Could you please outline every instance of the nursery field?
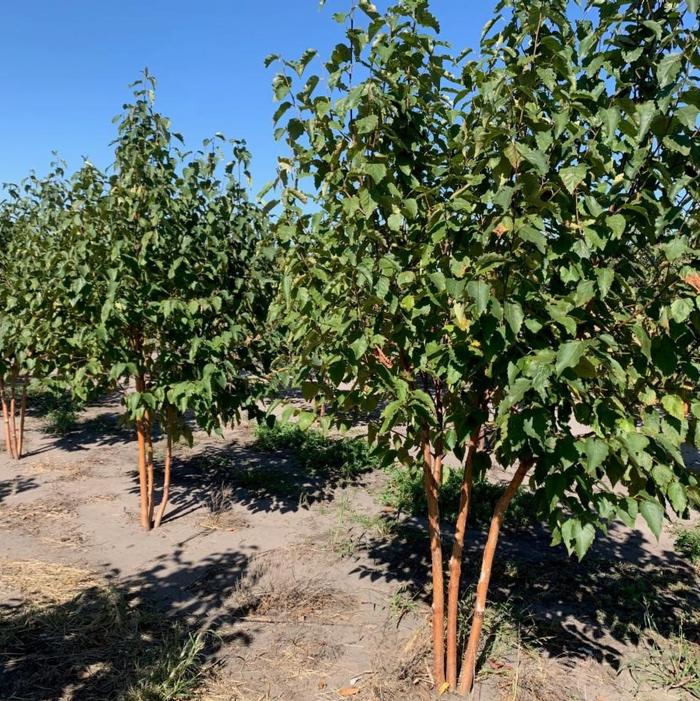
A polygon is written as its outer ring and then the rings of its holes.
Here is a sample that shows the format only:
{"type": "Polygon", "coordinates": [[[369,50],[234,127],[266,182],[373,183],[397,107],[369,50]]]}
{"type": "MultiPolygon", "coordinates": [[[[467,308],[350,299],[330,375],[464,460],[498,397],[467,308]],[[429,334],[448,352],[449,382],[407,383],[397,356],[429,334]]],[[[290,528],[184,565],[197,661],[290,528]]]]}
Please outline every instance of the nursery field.
{"type": "MultiPolygon", "coordinates": [[[[147,533],[139,528],[131,432],[119,427],[120,397],[114,396],[93,404],[73,418],[36,400],[27,422],[27,455],[21,462],[0,458],[0,525],[2,544],[0,575],[0,698],[9,700],[188,699],[239,701],[330,699],[387,700],[432,698],[426,524],[411,514],[410,485],[398,471],[368,470],[349,452],[350,465],[323,464],[325,452],[312,439],[292,430],[262,430],[245,423],[217,439],[198,434],[195,448],[175,446],[172,501],[161,528],[147,533]]],[[[670,700],[700,697],[698,578],[692,562],[693,532],[688,521],[666,530],[658,541],[647,531],[614,526],[580,565],[561,547],[550,549],[547,529],[528,518],[526,497],[517,504],[502,538],[502,556],[495,568],[474,698],[486,701],[525,699],[556,701],[670,700]],[[680,527],[687,534],[680,552],[673,545],[680,527]]],[[[466,578],[473,581],[484,529],[478,521],[467,537],[466,578]]],[[[162,437],[156,436],[155,455],[164,450],[162,437]]]]}
{"type": "Polygon", "coordinates": [[[218,131],[194,147],[156,105],[156,77],[145,68],[115,120],[109,167],[102,169],[86,158],[76,170],[56,158],[49,171],[0,188],[0,701],[297,701],[343,699],[390,701],[459,697],[482,701],[667,701],[700,698],[700,395],[700,0],[499,0],[476,46],[451,47],[428,0],[398,0],[386,7],[358,0],[329,17],[339,42],[328,53],[268,54],[274,103],[275,177],[256,192],[247,144],[218,131]]]}

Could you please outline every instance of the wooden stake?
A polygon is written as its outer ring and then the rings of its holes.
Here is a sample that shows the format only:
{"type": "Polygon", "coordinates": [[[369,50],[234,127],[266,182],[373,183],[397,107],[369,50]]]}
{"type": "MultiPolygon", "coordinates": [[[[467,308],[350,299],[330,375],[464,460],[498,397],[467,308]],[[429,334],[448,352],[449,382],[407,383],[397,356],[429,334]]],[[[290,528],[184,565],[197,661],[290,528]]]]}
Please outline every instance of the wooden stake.
{"type": "Polygon", "coordinates": [[[495,506],[484,551],[481,570],[477,588],[472,626],[463,662],[461,679],[459,685],[459,693],[463,695],[470,691],[473,685],[478,647],[480,640],[493,561],[499,536],[505,513],[511,501],[521,484],[526,474],[533,465],[535,461],[530,459],[521,461],[511,481],[495,506]]]}

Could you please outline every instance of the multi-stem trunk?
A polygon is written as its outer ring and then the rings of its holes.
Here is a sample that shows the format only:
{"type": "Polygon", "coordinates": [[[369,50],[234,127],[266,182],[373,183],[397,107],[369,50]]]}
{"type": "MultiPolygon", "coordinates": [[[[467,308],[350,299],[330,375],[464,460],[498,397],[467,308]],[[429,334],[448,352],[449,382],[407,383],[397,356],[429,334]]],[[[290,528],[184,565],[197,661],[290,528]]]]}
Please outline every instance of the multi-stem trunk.
{"type": "Polygon", "coordinates": [[[471,690],[474,679],[477,655],[482,629],[488,591],[494,557],[503,520],[507,509],[527,473],[534,463],[532,459],[522,460],[503,494],[496,503],[492,517],[482,560],[481,570],[477,588],[472,625],[462,667],[462,674],[459,686],[459,693],[464,694],[471,690]]]}
{"type": "Polygon", "coordinates": [[[447,621],[447,670],[446,679],[452,689],[456,688],[458,671],[458,619],[460,584],[464,544],[469,510],[471,503],[473,480],[473,467],[474,457],[478,447],[481,427],[478,427],[471,436],[465,461],[460,496],[460,502],[455,527],[455,533],[449,567],[447,621]]]}
{"type": "Polygon", "coordinates": [[[444,648],[444,585],[443,562],[440,524],[439,501],[439,488],[441,483],[442,461],[442,455],[438,454],[433,456],[429,440],[424,437],[422,446],[423,458],[424,486],[428,509],[428,525],[430,544],[432,576],[432,628],[433,650],[433,670],[434,682],[439,689],[445,682],[444,648]]]}
{"type": "Polygon", "coordinates": [[[174,425],[174,407],[168,406],[165,413],[166,417],[166,451],[164,467],[164,476],[162,496],[160,503],[155,516],[154,527],[156,528],[160,526],[168,503],[171,478],[172,454],[173,435],[174,425]]]}
{"type": "Polygon", "coordinates": [[[17,456],[19,460],[23,456],[24,435],[27,404],[27,391],[26,380],[22,388],[22,392],[20,406],[19,439],[18,437],[18,452],[17,456]]]}

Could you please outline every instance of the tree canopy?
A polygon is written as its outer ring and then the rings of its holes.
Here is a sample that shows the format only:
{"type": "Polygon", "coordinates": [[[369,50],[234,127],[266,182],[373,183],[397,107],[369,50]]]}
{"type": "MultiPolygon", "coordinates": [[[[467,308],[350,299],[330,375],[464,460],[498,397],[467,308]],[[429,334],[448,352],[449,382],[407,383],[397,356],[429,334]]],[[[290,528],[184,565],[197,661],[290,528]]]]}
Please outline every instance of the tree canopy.
{"type": "MultiPolygon", "coordinates": [[[[698,379],[698,115],[700,106],[697,7],[694,2],[591,2],[576,20],[570,2],[501,2],[476,55],[452,54],[438,38],[439,26],[424,0],[404,0],[381,15],[372,4],[360,1],[349,15],[335,17],[350,26],[324,66],[324,77],[305,74],[314,54],[286,62],[274,82],[290,156],[281,158],[279,180],[286,209],[278,231],[290,254],[278,310],[290,320],[306,397],[332,405],[341,424],[352,410],[380,410],[369,434],[393,459],[424,464],[431,522],[436,619],[442,618],[442,566],[437,497],[446,452],[465,458],[464,499],[456,530],[462,539],[471,479],[493,461],[517,466],[513,486],[527,474],[539,509],[558,540],[582,557],[599,529],[618,518],[632,525],[640,514],[657,535],[667,507],[682,515],[697,492],[697,479],[684,466],[680,448],[700,415],[695,389],[698,379]],[[476,450],[478,431],[491,433],[491,451],[476,450]],[[315,186],[299,191],[309,177],[315,186]]],[[[442,684],[442,621],[435,620],[436,682],[442,684]]],[[[455,685],[455,664],[448,661],[448,684],[455,685]]],[[[465,662],[468,688],[473,660],[465,662]]],[[[503,514],[494,514],[496,537],[503,514]]]]}

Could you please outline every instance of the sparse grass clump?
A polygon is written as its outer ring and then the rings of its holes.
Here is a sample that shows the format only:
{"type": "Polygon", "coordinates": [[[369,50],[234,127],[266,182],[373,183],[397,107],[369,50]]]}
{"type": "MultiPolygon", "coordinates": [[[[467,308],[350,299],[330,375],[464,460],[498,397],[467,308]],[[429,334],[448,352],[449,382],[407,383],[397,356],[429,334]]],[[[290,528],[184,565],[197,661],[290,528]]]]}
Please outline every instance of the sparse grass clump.
{"type": "Polygon", "coordinates": [[[697,525],[692,527],[679,527],[675,542],[675,546],[678,552],[690,561],[694,565],[700,565],[700,526],[697,525]]]}
{"type": "Polygon", "coordinates": [[[390,596],[388,605],[389,607],[389,618],[398,624],[406,614],[418,611],[420,605],[417,599],[417,595],[414,591],[412,594],[410,587],[403,586],[398,589],[390,596]]]}
{"type": "Polygon", "coordinates": [[[351,478],[375,469],[379,464],[378,458],[373,455],[367,441],[362,438],[331,438],[314,429],[303,430],[292,424],[276,422],[273,426],[259,425],[256,431],[256,445],[259,449],[271,452],[284,451],[291,451],[300,468],[305,472],[312,474],[335,474],[345,478],[351,478]]]}
{"type": "Polygon", "coordinates": [[[655,629],[654,622],[650,621],[643,643],[640,649],[644,651],[628,666],[639,687],[649,687],[654,690],[661,690],[683,692],[689,697],[700,699],[700,646],[686,636],[683,624],[680,625],[677,631],[668,636],[662,635],[655,629]]]}
{"type": "MultiPolygon", "coordinates": [[[[380,495],[380,501],[385,505],[407,514],[419,516],[425,514],[427,508],[422,480],[422,472],[395,465],[388,468],[389,480],[380,495]]],[[[469,519],[471,524],[479,528],[487,528],[496,502],[504,490],[504,486],[480,480],[474,483],[472,502],[469,519]]],[[[523,528],[537,523],[533,494],[522,489],[513,499],[508,510],[506,525],[515,528],[523,528]]],[[[441,512],[449,519],[455,519],[459,504],[461,484],[461,471],[447,470],[441,487],[440,494],[441,512]]]]}

